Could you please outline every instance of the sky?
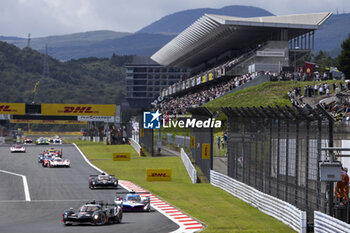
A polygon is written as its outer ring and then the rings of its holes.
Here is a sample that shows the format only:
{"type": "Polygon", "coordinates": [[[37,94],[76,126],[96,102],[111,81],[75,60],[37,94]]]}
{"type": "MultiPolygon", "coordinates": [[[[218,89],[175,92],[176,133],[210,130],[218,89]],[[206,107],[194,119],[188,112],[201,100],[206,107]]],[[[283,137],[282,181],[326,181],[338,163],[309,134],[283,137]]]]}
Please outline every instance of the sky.
{"type": "Polygon", "coordinates": [[[30,32],[32,38],[53,35],[60,35],[81,32],[99,30],[110,30],[124,32],[135,32],[167,15],[178,11],[199,8],[220,8],[231,5],[243,5],[260,7],[276,15],[283,15],[309,13],[323,12],[344,13],[350,13],[350,7],[349,0],[234,0],[129,0],[0,0],[0,35],[9,36],[27,37],[30,32]]]}

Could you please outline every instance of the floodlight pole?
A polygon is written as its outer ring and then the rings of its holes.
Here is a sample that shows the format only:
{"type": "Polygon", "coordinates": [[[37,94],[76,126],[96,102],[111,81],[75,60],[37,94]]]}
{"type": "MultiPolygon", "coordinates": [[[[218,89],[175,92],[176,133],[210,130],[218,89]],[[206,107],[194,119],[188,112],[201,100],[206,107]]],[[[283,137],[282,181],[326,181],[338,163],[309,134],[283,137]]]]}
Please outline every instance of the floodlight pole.
{"type": "MultiPolygon", "coordinates": [[[[334,209],[333,206],[334,198],[333,194],[334,190],[334,185],[333,181],[329,181],[328,183],[329,189],[329,195],[328,193],[329,198],[328,202],[329,206],[329,215],[332,216],[333,216],[334,209]]],[[[328,146],[332,148],[334,144],[333,143],[333,120],[329,120],[329,141],[328,146]]],[[[331,163],[333,162],[333,158],[334,152],[335,151],[331,150],[329,152],[329,162],[331,163]]]]}

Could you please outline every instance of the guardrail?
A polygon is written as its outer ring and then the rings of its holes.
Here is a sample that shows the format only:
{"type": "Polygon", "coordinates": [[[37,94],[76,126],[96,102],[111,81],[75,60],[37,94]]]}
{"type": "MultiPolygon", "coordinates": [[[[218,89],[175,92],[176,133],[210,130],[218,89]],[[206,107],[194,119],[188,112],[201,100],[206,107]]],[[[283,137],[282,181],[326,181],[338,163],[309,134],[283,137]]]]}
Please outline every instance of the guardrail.
{"type": "Polygon", "coordinates": [[[182,147],[181,150],[181,158],[191,179],[192,183],[197,183],[197,174],[196,170],[193,165],[190,159],[183,149],[182,147]]]}
{"type": "Polygon", "coordinates": [[[288,225],[297,232],[306,233],[307,222],[306,217],[306,212],[301,210],[290,204],[286,202],[274,197],[264,193],[254,188],[236,180],[232,178],[222,174],[211,170],[210,177],[211,184],[222,189],[236,197],[257,208],[261,211],[279,220],[288,225]]]}
{"type": "Polygon", "coordinates": [[[314,232],[317,233],[326,233],[337,232],[341,233],[346,232],[350,232],[350,224],[348,224],[340,220],[318,211],[314,211],[314,232]]]}
{"type": "Polygon", "coordinates": [[[83,136],[82,135],[81,140],[86,141],[91,141],[91,137],[89,136],[83,136]]]}
{"type": "Polygon", "coordinates": [[[130,138],[129,139],[130,144],[138,154],[140,156],[142,156],[142,147],[138,144],[140,143],[137,143],[134,139],[130,138]]]}

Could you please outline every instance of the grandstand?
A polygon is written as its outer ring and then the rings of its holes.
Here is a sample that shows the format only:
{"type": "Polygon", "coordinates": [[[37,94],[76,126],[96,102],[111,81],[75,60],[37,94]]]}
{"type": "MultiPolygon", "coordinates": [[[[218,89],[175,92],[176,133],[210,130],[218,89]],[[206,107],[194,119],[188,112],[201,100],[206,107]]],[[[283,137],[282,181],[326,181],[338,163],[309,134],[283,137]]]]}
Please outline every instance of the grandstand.
{"type": "Polygon", "coordinates": [[[176,67],[187,67],[191,72],[189,78],[162,89],[160,95],[163,97],[176,96],[185,94],[203,86],[217,85],[222,81],[227,81],[233,77],[240,76],[251,73],[263,71],[263,72],[278,73],[283,70],[294,70],[296,60],[301,57],[312,51],[314,47],[314,35],[316,30],[330,17],[331,13],[314,13],[297,15],[242,18],[229,16],[206,14],[200,18],[157,52],[150,57],[160,65],[176,67]]]}

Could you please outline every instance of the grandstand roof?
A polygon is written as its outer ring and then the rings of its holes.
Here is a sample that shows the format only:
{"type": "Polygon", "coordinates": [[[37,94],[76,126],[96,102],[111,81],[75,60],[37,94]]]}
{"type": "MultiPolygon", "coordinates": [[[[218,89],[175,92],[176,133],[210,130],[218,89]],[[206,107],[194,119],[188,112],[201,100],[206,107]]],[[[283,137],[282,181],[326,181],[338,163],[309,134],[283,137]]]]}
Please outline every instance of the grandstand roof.
{"type": "Polygon", "coordinates": [[[288,40],[292,39],[308,32],[318,29],[320,25],[330,17],[332,13],[327,12],[323,13],[304,14],[296,15],[258,17],[248,18],[244,18],[220,15],[206,14],[200,18],[154,54],[150,57],[160,64],[167,66],[192,67],[221,54],[229,50],[240,50],[250,47],[268,40],[274,33],[278,33],[283,29],[288,29],[288,40]]]}

